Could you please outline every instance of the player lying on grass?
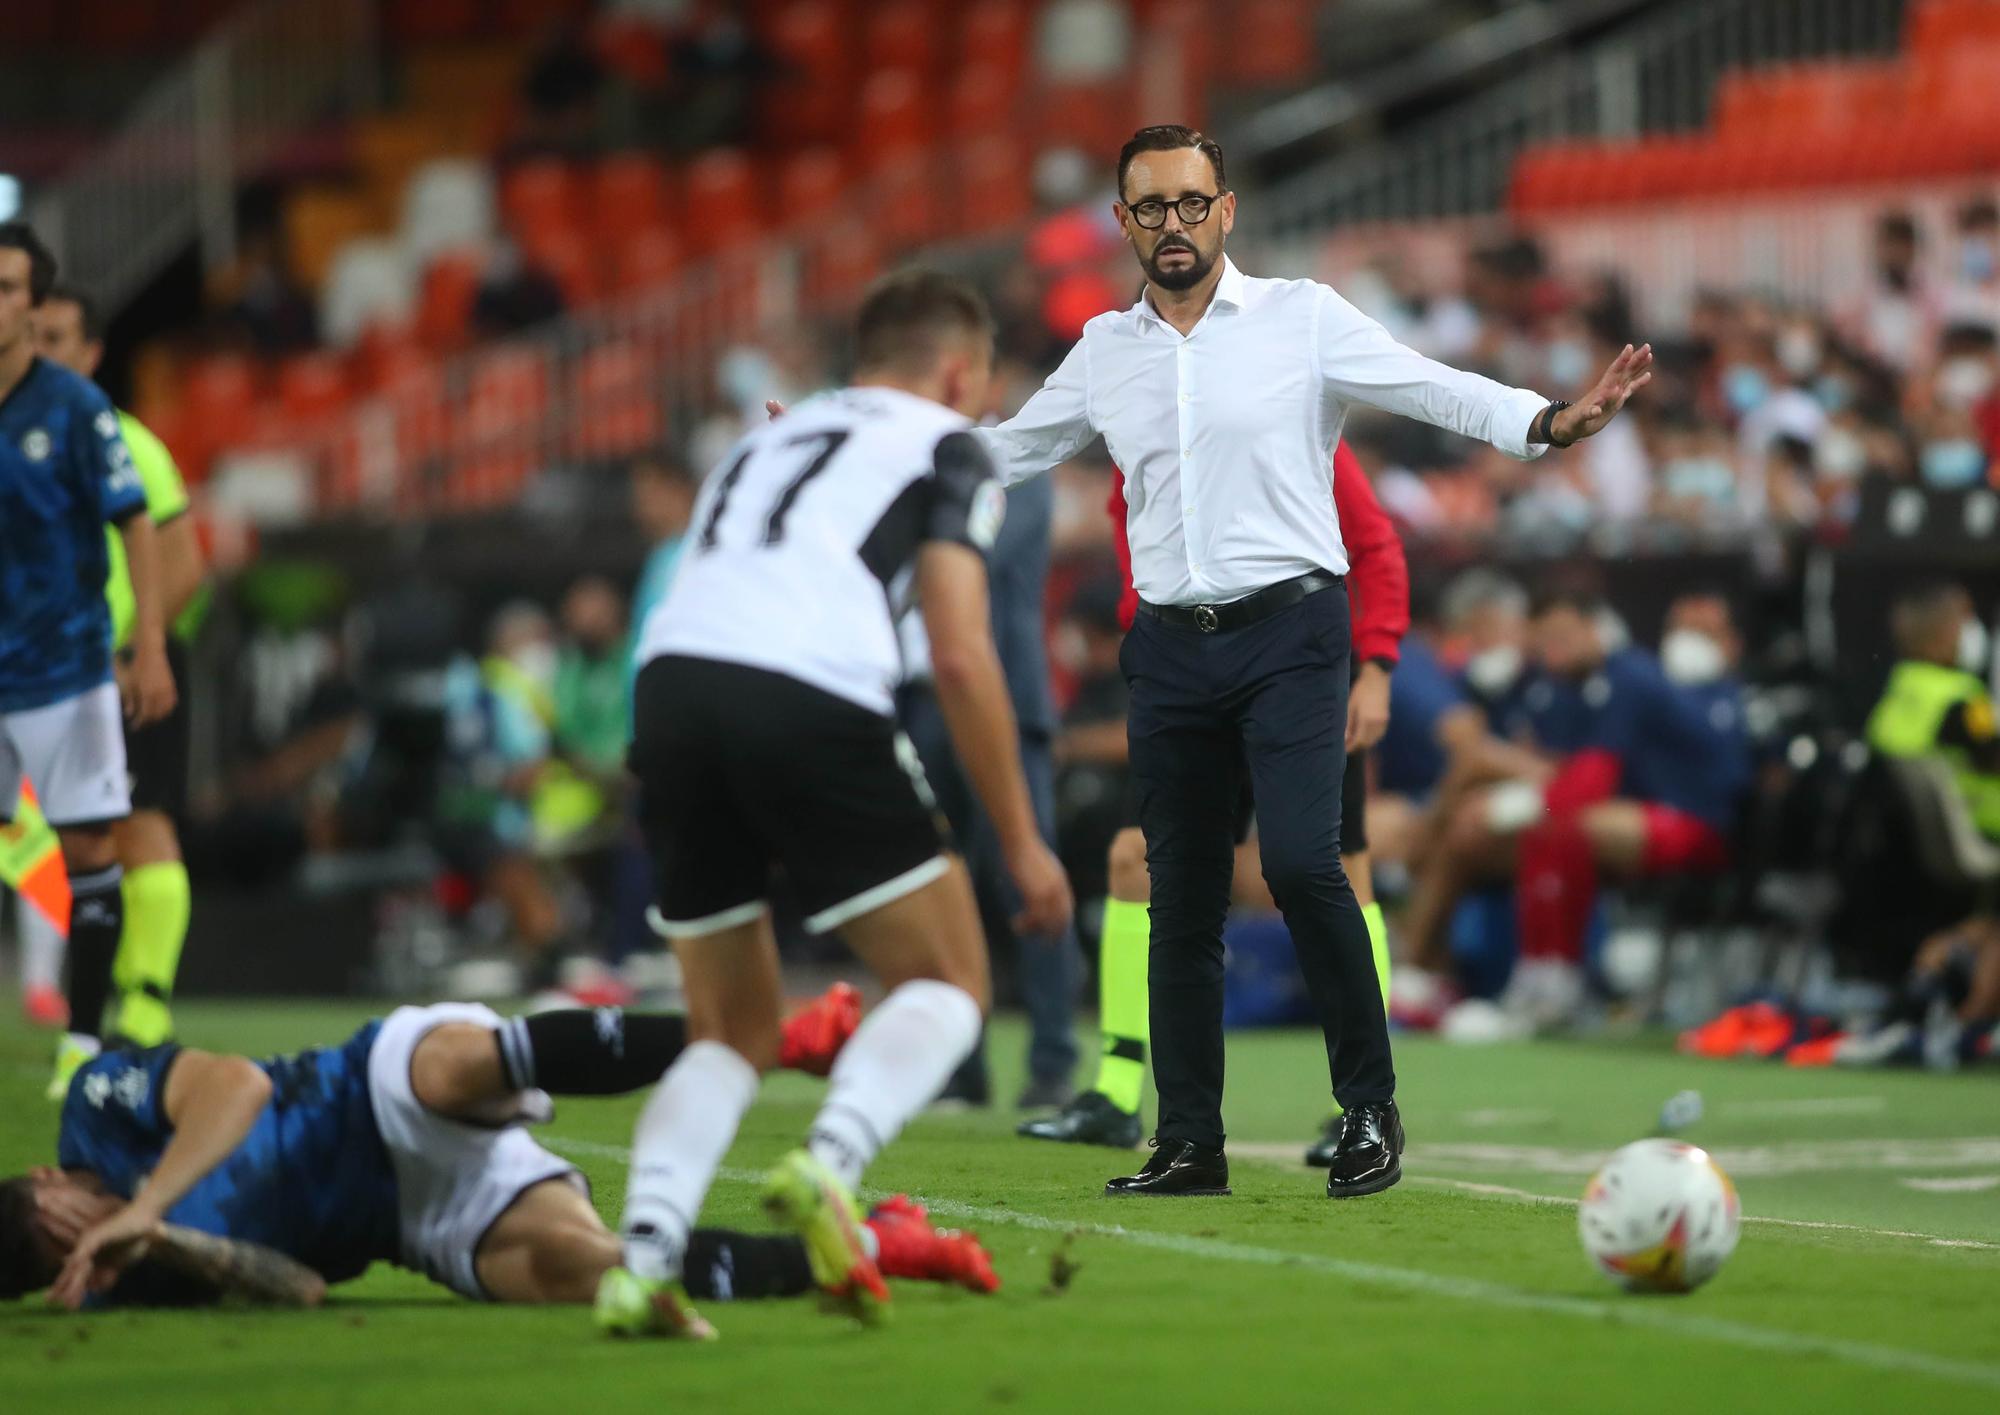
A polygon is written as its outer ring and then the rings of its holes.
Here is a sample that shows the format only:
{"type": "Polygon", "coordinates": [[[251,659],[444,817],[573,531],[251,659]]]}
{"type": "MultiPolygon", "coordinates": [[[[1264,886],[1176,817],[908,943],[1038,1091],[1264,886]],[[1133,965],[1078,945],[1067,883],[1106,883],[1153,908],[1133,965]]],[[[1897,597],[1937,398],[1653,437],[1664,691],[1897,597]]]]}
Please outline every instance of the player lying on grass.
{"type": "MultiPolygon", "coordinates": [[[[597,1008],[506,1019],[477,1004],[403,1007],[338,1045],[263,1062],[169,1046],[104,1054],[79,1070],[62,1109],[57,1164],[0,1184],[0,1296],[19,1296],[49,1285],[55,1302],[184,1303],[231,1296],[306,1306],[380,1259],[415,1270],[469,1298],[510,1302],[588,1303],[620,1256],[619,1241],[597,1215],[579,1170],[535,1142],[522,1125],[550,1116],[549,1093],[605,1095],[652,1085],[686,1045],[684,1020],[597,1008]]],[[[699,1229],[692,1237],[684,1277],[691,1291],[718,1300],[801,1295],[814,1287],[808,1256],[800,1239],[699,1229]]],[[[865,1224],[881,1272],[992,1291],[999,1286],[986,1253],[970,1235],[932,1230],[921,1208],[900,1197],[878,1207],[865,1224]]],[[[786,1023],[786,1062],[823,1075],[859,1019],[850,988],[822,998],[786,1023]]]]}

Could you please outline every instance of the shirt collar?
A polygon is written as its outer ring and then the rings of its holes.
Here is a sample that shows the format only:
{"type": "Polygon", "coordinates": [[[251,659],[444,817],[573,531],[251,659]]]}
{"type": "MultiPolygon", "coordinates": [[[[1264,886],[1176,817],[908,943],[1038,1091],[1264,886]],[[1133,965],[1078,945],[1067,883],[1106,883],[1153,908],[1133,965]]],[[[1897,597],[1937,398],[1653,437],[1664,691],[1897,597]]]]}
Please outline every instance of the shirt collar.
{"type": "MultiPolygon", "coordinates": [[[[1244,307],[1247,293],[1247,279],[1226,254],[1223,257],[1223,270],[1212,296],[1211,306],[1224,305],[1240,310],[1244,307]]],[[[1169,329],[1172,327],[1154,307],[1147,287],[1143,286],[1132,312],[1141,320],[1149,320],[1169,329]]]]}

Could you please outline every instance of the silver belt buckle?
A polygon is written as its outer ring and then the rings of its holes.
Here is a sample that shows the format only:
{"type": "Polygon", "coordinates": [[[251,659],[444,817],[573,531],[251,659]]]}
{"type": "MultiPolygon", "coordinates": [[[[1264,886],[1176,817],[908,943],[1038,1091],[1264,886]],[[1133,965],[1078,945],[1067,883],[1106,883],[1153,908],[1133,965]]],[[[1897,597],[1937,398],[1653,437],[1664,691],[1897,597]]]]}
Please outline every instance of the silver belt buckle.
{"type": "Polygon", "coordinates": [[[1201,604],[1194,607],[1194,617],[1197,628],[1203,633],[1214,633],[1219,627],[1219,620],[1214,606],[1207,604],[1201,604]]]}

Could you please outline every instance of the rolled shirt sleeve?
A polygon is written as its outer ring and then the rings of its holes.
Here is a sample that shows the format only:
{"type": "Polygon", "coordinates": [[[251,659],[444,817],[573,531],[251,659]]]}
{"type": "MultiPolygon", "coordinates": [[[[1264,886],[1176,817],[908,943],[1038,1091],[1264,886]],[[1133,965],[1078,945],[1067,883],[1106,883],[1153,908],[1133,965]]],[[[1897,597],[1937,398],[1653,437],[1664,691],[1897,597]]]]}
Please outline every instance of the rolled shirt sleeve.
{"type": "Polygon", "coordinates": [[[1089,417],[1086,343],[1080,338],[1060,365],[1014,416],[994,427],[972,430],[991,460],[1002,484],[1008,487],[1049,470],[1081,452],[1096,435],[1089,417]]]}
{"type": "Polygon", "coordinates": [[[1538,458],[1547,447],[1526,441],[1533,421],[1550,401],[1534,391],[1516,388],[1430,359],[1397,342],[1380,323],[1362,314],[1334,290],[1322,286],[1316,346],[1321,378],[1334,396],[1423,421],[1489,444],[1518,461],[1538,458]]]}

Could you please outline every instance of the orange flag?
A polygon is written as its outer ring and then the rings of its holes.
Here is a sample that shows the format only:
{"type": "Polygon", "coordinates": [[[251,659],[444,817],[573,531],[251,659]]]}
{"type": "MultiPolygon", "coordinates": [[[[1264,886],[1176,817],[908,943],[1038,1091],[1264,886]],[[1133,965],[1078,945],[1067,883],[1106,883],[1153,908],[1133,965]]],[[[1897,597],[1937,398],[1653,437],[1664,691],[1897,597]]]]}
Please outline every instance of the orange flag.
{"type": "Polygon", "coordinates": [[[0,881],[37,907],[66,935],[70,908],[70,891],[56,833],[43,816],[31,784],[24,781],[12,824],[0,827],[0,881]]]}

